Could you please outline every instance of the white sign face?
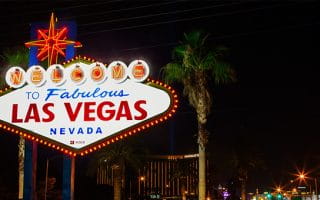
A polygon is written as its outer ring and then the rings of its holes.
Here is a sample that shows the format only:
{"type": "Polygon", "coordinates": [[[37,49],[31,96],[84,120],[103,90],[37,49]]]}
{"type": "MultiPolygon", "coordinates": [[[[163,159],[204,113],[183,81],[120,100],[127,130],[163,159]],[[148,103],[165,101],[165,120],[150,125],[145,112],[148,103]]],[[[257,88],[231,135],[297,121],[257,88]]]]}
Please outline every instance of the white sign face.
{"type": "MultiPolygon", "coordinates": [[[[121,66],[127,70],[122,75],[128,78],[113,76],[111,74],[120,75],[121,71],[112,70],[109,65],[107,69],[102,63],[94,63],[89,65],[82,62],[77,62],[62,70],[61,65],[51,66],[45,72],[40,66],[29,68],[43,73],[43,76],[36,74],[35,78],[30,76],[34,71],[29,70],[23,74],[26,78],[26,84],[23,88],[19,82],[17,84],[21,87],[0,97],[0,119],[4,122],[26,130],[33,136],[38,136],[45,141],[52,142],[65,148],[78,153],[92,147],[92,144],[97,144],[102,142],[109,138],[113,138],[141,124],[145,125],[164,113],[169,113],[173,107],[172,101],[173,95],[170,91],[159,85],[156,87],[141,82],[134,79],[134,75],[141,79],[142,75],[134,72],[132,76],[132,66],[129,68],[123,63],[118,62],[116,67],[121,66]],[[33,78],[33,82],[27,79],[33,78]]],[[[14,74],[18,70],[13,68],[8,71],[7,76],[14,74]]],[[[20,79],[14,80],[14,75],[11,81],[24,80],[20,79]]],[[[136,69],[141,70],[142,66],[136,69]]]]}

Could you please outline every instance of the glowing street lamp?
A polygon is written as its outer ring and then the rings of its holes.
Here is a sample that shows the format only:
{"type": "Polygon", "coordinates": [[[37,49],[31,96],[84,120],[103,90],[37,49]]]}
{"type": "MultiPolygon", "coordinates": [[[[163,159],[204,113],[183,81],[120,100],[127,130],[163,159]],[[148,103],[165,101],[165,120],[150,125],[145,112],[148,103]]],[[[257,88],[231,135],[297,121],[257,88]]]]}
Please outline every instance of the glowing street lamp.
{"type": "MultiPolygon", "coordinates": [[[[310,178],[306,176],[306,174],[302,171],[303,172],[299,172],[298,175],[298,179],[301,181],[306,181],[306,179],[311,179],[311,178],[310,178]]],[[[315,192],[316,198],[318,200],[318,193],[317,188],[318,190],[317,182],[317,178],[315,177],[316,178],[312,178],[313,179],[314,179],[315,188],[315,192]]],[[[311,193],[311,184],[310,186],[310,195],[311,193]]]]}
{"type": "Polygon", "coordinates": [[[305,180],[306,177],[304,173],[300,173],[299,176],[300,181],[301,180],[305,180]]]}
{"type": "Polygon", "coordinates": [[[142,194],[146,193],[145,192],[145,176],[140,176],[138,179],[138,191],[139,195],[142,194]],[[143,185],[142,189],[141,187],[141,182],[143,185]]]}
{"type": "Polygon", "coordinates": [[[281,187],[277,187],[276,191],[279,193],[281,192],[281,187]]]}

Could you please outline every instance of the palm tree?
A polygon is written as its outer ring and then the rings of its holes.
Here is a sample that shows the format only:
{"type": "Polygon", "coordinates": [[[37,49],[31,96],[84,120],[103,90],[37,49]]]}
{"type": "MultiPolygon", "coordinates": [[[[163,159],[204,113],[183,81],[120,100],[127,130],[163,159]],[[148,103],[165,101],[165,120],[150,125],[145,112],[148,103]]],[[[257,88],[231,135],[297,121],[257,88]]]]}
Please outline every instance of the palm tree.
{"type": "Polygon", "coordinates": [[[254,169],[265,169],[264,161],[263,160],[261,155],[258,151],[253,144],[250,144],[249,139],[245,137],[240,137],[238,138],[237,138],[235,143],[233,146],[233,150],[232,154],[231,164],[234,170],[234,175],[238,182],[240,187],[240,191],[241,197],[242,200],[246,200],[246,189],[250,171],[254,169]]]}
{"type": "Polygon", "coordinates": [[[199,31],[195,31],[184,35],[184,41],[178,46],[173,49],[173,61],[164,66],[163,70],[164,72],[164,77],[166,82],[176,81],[182,83],[184,88],[183,93],[187,97],[190,104],[195,110],[197,114],[198,128],[198,136],[197,141],[199,145],[199,200],[204,200],[206,191],[206,176],[205,172],[206,162],[206,146],[208,139],[208,133],[206,129],[207,118],[211,111],[213,95],[210,91],[210,85],[211,81],[217,84],[225,83],[235,80],[234,72],[228,63],[222,61],[222,54],[226,49],[222,47],[218,47],[210,48],[207,44],[208,33],[206,35],[199,31]]]}
{"type": "MultiPolygon", "coordinates": [[[[7,67],[12,66],[19,66],[25,69],[28,67],[28,59],[29,55],[28,53],[28,49],[23,47],[18,47],[18,48],[11,50],[7,50],[1,55],[2,61],[7,67]]],[[[19,189],[18,198],[21,199],[23,198],[23,192],[24,172],[24,157],[25,141],[23,137],[20,137],[18,147],[18,164],[19,184],[19,189]]],[[[1,69],[1,74],[5,73],[6,68],[2,68],[4,69],[1,69]]],[[[6,84],[4,82],[0,82],[1,87],[2,87],[6,84]]]]}
{"type": "MultiPolygon", "coordinates": [[[[140,147],[142,146],[132,143],[131,137],[129,140],[124,141],[120,141],[109,146],[103,149],[95,155],[95,158],[91,161],[91,165],[96,167],[89,167],[92,169],[97,169],[97,166],[107,165],[113,169],[113,182],[114,196],[114,200],[119,200],[123,199],[122,194],[124,193],[125,177],[126,168],[130,167],[136,170],[143,166],[144,161],[147,153],[146,149],[140,147]]],[[[88,173],[92,173],[92,171],[88,173]]]]}

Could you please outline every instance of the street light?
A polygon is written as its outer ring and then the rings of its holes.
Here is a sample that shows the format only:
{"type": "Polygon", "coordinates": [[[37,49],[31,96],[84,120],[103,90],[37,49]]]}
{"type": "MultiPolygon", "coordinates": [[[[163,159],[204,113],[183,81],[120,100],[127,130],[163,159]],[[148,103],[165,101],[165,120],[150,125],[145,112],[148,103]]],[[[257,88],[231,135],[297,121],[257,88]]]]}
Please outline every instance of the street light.
{"type": "Polygon", "coordinates": [[[279,187],[276,189],[279,194],[281,192],[281,188],[279,187]]]}
{"type": "Polygon", "coordinates": [[[145,176],[140,176],[138,182],[138,191],[140,196],[142,192],[143,196],[145,193],[145,181],[144,183],[145,179],[145,176]],[[141,191],[141,190],[141,181],[143,184],[143,189],[142,187],[143,191],[141,191]]]}
{"type": "MultiPolygon", "coordinates": [[[[298,177],[299,180],[302,181],[307,181],[305,180],[310,177],[305,176],[307,175],[302,171],[303,172],[299,172],[298,177]]],[[[314,179],[315,189],[316,200],[318,200],[318,192],[317,187],[318,189],[317,182],[317,178],[315,177],[316,178],[312,178],[314,179]]],[[[310,196],[311,194],[311,184],[310,186],[310,196]]],[[[310,179],[312,179],[311,177],[310,179]]]]}
{"type": "Polygon", "coordinates": [[[300,181],[301,180],[305,180],[306,177],[304,173],[300,173],[299,176],[300,181]]]}

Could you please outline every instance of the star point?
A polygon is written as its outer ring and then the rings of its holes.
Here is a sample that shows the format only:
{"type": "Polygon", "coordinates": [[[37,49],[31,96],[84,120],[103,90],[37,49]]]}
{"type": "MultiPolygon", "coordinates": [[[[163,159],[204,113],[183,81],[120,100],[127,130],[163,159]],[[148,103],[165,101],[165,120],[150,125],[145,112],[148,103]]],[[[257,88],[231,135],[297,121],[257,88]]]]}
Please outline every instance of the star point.
{"type": "Polygon", "coordinates": [[[55,20],[54,13],[52,13],[51,16],[49,25],[49,29],[45,31],[43,30],[37,30],[40,39],[38,40],[27,42],[26,41],[25,46],[29,48],[32,47],[38,47],[38,52],[37,56],[38,60],[43,61],[48,58],[48,66],[52,65],[57,63],[58,57],[60,55],[64,57],[65,57],[65,53],[64,51],[68,45],[74,45],[74,47],[81,47],[82,45],[81,43],[77,41],[67,40],[68,27],[63,27],[59,29],[55,29],[55,20]]]}

